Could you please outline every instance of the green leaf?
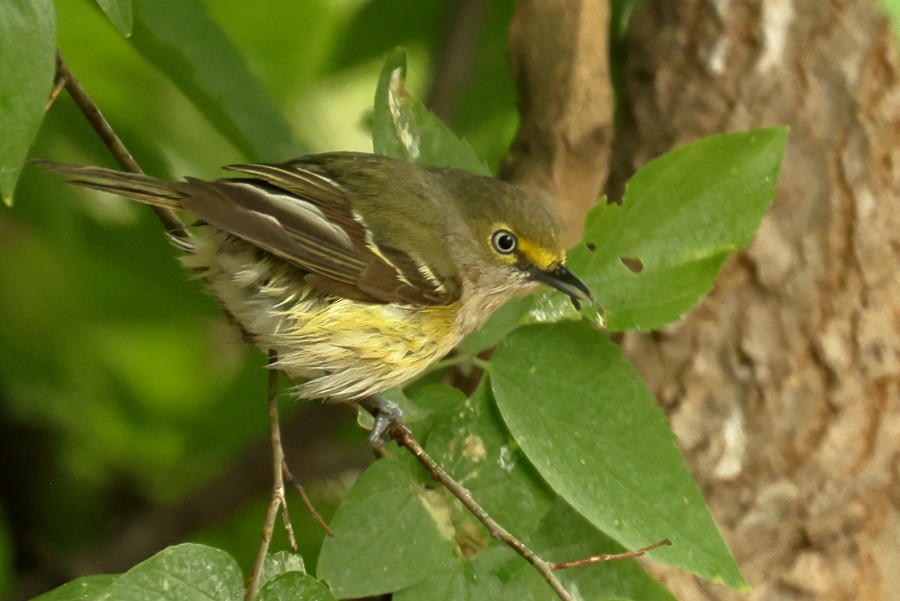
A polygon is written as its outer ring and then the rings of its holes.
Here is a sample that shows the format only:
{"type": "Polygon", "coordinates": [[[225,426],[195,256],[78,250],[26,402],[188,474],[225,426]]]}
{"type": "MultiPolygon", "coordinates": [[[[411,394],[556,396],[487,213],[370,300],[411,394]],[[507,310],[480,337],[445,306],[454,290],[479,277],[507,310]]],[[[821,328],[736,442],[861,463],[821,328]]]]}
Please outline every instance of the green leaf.
{"type": "Polygon", "coordinates": [[[376,462],[363,473],[347,494],[330,524],[336,536],[325,539],[318,562],[317,575],[329,585],[334,595],[340,597],[374,596],[405,588],[423,580],[453,557],[453,546],[447,533],[442,534],[433,516],[437,516],[446,532],[447,527],[440,516],[446,512],[435,495],[425,490],[403,463],[394,459],[384,459],[376,462]]]}
{"type": "Polygon", "coordinates": [[[174,601],[233,601],[243,597],[243,578],[237,562],[223,551],[198,544],[182,544],[166,549],[122,574],[110,587],[107,593],[108,599],[170,599],[174,601]]]}
{"type": "Polygon", "coordinates": [[[417,390],[413,390],[410,396],[398,395],[396,390],[386,391],[385,396],[396,403],[402,410],[404,423],[411,428],[419,440],[423,442],[427,440],[432,429],[460,411],[467,401],[465,394],[457,388],[438,384],[429,384],[417,390]]]}
{"type": "Polygon", "coordinates": [[[282,574],[290,572],[295,572],[306,573],[305,563],[301,555],[285,551],[281,551],[276,553],[267,555],[264,561],[261,582],[265,582],[282,574]]]}
{"type": "MultiPolygon", "coordinates": [[[[609,330],[659,328],[681,317],[709,291],[724,259],[750,242],[773,199],[788,130],[784,126],[776,128],[711,136],[672,151],[646,164],[628,183],[621,205],[600,202],[587,216],[583,242],[570,251],[568,264],[592,290],[609,330]]],[[[577,317],[566,296],[547,292],[538,299],[532,316],[535,321],[577,317]]]]}
{"type": "Polygon", "coordinates": [[[132,30],[132,21],[133,21],[131,0],[96,0],[97,3],[121,35],[125,37],[130,37],[132,30]]]}
{"type": "Polygon", "coordinates": [[[376,153],[403,159],[416,164],[464,169],[476,174],[490,176],[490,171],[478,157],[468,142],[459,138],[418,100],[410,95],[404,84],[406,73],[406,57],[402,49],[397,49],[390,55],[383,68],[376,91],[373,118],[373,146],[376,153]]]}
{"type": "Polygon", "coordinates": [[[73,581],[38,598],[41,601],[72,601],[111,600],[122,601],[147,599],[181,601],[235,601],[243,597],[243,579],[237,563],[224,551],[197,544],[181,544],[162,551],[119,576],[94,576],[73,581]]]}
{"type": "MultiPolygon", "coordinates": [[[[515,535],[525,540],[541,557],[557,560],[572,560],[603,552],[614,553],[625,549],[598,530],[551,491],[511,437],[500,417],[486,377],[469,399],[463,399],[451,412],[444,407],[428,434],[425,446],[430,455],[459,482],[466,487],[490,515],[515,535]]],[[[452,503],[451,517],[462,556],[472,559],[442,567],[443,572],[422,584],[397,594],[403,599],[425,599],[436,590],[447,591],[446,599],[473,598],[509,599],[554,598],[548,586],[520,559],[503,552],[499,554],[488,535],[460,505],[452,503]],[[515,591],[511,593],[509,582],[520,581],[515,591]],[[498,567],[494,574],[486,566],[498,567]]],[[[585,598],[596,599],[617,597],[639,599],[643,601],[673,601],[671,596],[633,561],[618,561],[587,569],[561,572],[560,576],[585,598]]],[[[423,408],[432,406],[431,398],[444,398],[441,387],[433,386],[415,396],[414,401],[423,408]]]]}
{"type": "Polygon", "coordinates": [[[891,20],[895,36],[900,36],[900,0],[881,0],[880,4],[887,13],[891,20]]]}
{"type": "Polygon", "coordinates": [[[104,598],[112,585],[119,577],[118,575],[93,575],[74,580],[35,598],[31,601],[89,601],[104,598]]]}
{"type": "Polygon", "coordinates": [[[55,71],[55,14],[52,0],[4,0],[0,5],[0,103],[0,192],[4,204],[11,205],[16,184],[27,153],[37,133],[44,114],[44,106],[52,89],[55,71]]]}
{"type": "Polygon", "coordinates": [[[714,524],[697,487],[689,473],[664,416],[639,376],[623,357],[620,348],[586,322],[566,322],[560,324],[533,326],[516,330],[497,349],[492,360],[491,379],[498,406],[514,438],[550,486],[599,529],[607,533],[628,548],[638,548],[669,537],[674,546],[652,551],[653,559],[686,569],[707,579],[743,589],[747,586],[714,524]]]}
{"type": "MultiPolygon", "coordinates": [[[[491,516],[509,530],[521,536],[534,530],[553,503],[555,495],[537,473],[508,432],[493,401],[486,377],[467,401],[462,402],[457,410],[443,415],[441,420],[431,428],[425,444],[426,450],[443,468],[472,493],[474,497],[491,516]]],[[[429,406],[427,395],[418,395],[414,400],[422,406],[429,406]]],[[[431,394],[436,394],[439,387],[428,389],[431,394]]]]}
{"type": "Polygon", "coordinates": [[[297,571],[291,571],[283,573],[264,583],[259,592],[258,601],[335,601],[335,598],[323,583],[308,575],[297,571]]]}
{"type": "Polygon", "coordinates": [[[300,154],[300,146],[293,136],[290,126],[260,81],[249,69],[243,57],[217,23],[212,20],[205,5],[199,0],[135,0],[134,34],[130,40],[143,57],[168,76],[223,135],[250,160],[284,160],[300,154]]]}
{"type": "Polygon", "coordinates": [[[433,573],[428,580],[394,595],[394,601],[447,601],[470,600],[513,601],[553,601],[559,599],[546,582],[532,566],[505,545],[495,542],[472,558],[448,562],[442,571],[433,573]]]}

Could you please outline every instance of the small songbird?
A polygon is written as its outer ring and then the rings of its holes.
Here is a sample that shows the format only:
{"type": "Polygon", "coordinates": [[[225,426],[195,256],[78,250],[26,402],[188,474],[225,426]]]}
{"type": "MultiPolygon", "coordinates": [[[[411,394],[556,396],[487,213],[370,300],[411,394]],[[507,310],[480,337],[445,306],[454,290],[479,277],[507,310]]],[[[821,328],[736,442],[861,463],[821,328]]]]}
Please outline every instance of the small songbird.
{"type": "Polygon", "coordinates": [[[300,397],[350,401],[368,399],[379,411],[371,437],[377,444],[400,412],[378,394],[411,378],[452,350],[464,336],[480,327],[496,308],[515,296],[531,292],[541,282],[590,303],[590,290],[566,268],[559,220],[539,201],[505,182],[453,169],[423,167],[380,155],[338,152],[304,157],[280,164],[249,164],[226,166],[243,177],[206,181],[189,177],[183,182],[166,182],[141,174],[40,162],[50,170],[71,177],[71,183],[124,196],[149,205],[187,211],[197,220],[173,239],[183,252],[182,263],[203,278],[226,312],[260,348],[278,353],[273,367],[304,381],[294,390],[300,397]]]}

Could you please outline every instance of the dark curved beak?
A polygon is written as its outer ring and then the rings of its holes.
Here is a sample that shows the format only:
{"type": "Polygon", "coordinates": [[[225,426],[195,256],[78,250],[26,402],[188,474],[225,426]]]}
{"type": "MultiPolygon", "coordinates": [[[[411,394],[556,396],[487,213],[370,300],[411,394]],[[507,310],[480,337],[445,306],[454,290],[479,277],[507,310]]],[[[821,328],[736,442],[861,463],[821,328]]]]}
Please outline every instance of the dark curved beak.
{"type": "Polygon", "coordinates": [[[528,267],[529,274],[533,280],[543,283],[556,289],[568,295],[574,300],[581,300],[591,304],[593,300],[591,292],[587,286],[576,276],[563,265],[550,270],[542,270],[532,266],[528,267]]]}

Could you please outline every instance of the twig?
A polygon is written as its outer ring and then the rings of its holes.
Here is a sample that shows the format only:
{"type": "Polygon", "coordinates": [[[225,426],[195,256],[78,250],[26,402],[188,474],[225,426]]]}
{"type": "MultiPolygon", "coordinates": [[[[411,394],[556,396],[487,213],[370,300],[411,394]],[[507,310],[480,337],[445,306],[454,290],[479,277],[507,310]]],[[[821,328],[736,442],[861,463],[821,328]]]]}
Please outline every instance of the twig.
{"type": "Polygon", "coordinates": [[[312,519],[318,523],[329,537],[334,537],[334,534],[326,522],[316,510],[306,493],[304,488],[291,472],[286,461],[283,461],[282,466],[283,475],[287,483],[295,489],[300,496],[302,501],[308,510],[312,519]]]}
{"type": "MultiPolygon", "coordinates": [[[[253,568],[246,592],[245,599],[251,601],[255,599],[258,592],[264,564],[270,543],[274,533],[275,521],[280,507],[282,511],[282,516],[292,549],[296,551],[296,542],[287,511],[283,476],[284,454],[282,446],[279,419],[277,381],[279,371],[270,368],[268,379],[268,410],[270,421],[270,433],[273,456],[273,469],[274,481],[271,500],[268,507],[264,524],[263,536],[253,568]]],[[[269,351],[269,366],[273,365],[277,359],[276,351],[269,351]]]]}
{"type": "MultiPolygon", "coordinates": [[[[124,170],[133,173],[144,173],[107,121],[98,107],[81,84],[68,67],[61,54],[57,50],[57,81],[64,81],[64,85],[73,100],[110,151],[115,159],[124,170]]],[[[171,209],[153,206],[152,208],[165,227],[169,235],[181,239],[186,237],[185,225],[171,209]]]]}
{"type": "Polygon", "coordinates": [[[50,109],[65,86],[67,78],[64,76],[59,67],[59,63],[62,59],[57,51],[57,69],[54,78],[54,86],[49,95],[44,108],[45,112],[50,109]]]}
{"type": "Polygon", "coordinates": [[[581,566],[596,563],[606,562],[606,561],[639,557],[652,550],[662,546],[672,546],[670,539],[664,539],[660,541],[637,550],[614,554],[600,554],[578,560],[567,562],[551,562],[549,565],[552,570],[558,570],[581,566]]]}

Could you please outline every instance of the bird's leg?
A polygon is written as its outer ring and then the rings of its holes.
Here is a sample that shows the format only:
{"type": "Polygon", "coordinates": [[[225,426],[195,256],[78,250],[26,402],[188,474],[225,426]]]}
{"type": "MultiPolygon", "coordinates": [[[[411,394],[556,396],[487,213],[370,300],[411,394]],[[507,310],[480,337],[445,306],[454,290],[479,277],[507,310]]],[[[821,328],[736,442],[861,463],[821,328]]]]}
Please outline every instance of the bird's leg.
{"type": "Polygon", "coordinates": [[[372,445],[376,448],[380,448],[390,438],[389,433],[390,427],[395,423],[401,423],[402,413],[400,407],[391,401],[380,395],[371,395],[360,400],[359,404],[370,413],[374,416],[374,425],[369,435],[369,439],[372,445]]]}

